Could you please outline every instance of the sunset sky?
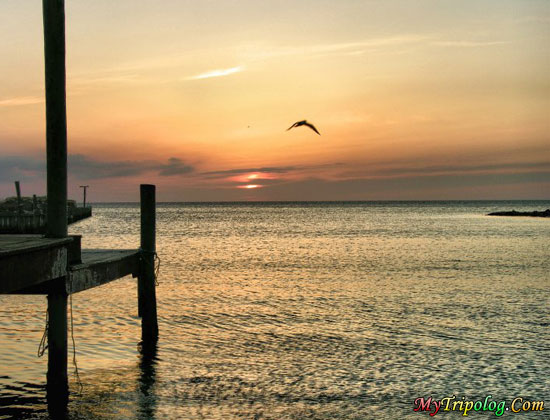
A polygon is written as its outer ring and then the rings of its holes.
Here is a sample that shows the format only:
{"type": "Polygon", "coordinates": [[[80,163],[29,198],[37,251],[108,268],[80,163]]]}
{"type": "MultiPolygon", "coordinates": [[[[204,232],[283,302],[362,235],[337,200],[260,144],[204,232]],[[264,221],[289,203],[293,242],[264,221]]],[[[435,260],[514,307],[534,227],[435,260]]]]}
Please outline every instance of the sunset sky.
{"type": "MultiPolygon", "coordinates": [[[[550,2],[546,0],[262,0],[66,0],[67,88],[70,198],[81,198],[79,185],[88,184],[90,201],[137,201],[140,183],[155,183],[160,201],[444,199],[550,199],[550,2]],[[316,125],[321,137],[305,126],[286,131],[293,122],[305,119],[316,125]]],[[[42,2],[38,0],[1,0],[0,5],[0,199],[14,194],[13,180],[21,180],[23,195],[45,194],[45,125],[42,2]]]]}

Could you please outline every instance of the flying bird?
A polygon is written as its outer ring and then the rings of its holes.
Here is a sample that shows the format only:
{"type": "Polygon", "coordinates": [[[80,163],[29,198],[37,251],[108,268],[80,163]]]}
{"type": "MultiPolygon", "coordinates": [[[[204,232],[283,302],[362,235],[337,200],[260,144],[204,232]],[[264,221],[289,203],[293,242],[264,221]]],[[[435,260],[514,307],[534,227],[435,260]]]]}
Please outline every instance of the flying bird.
{"type": "Polygon", "coordinates": [[[287,131],[295,127],[306,126],[313,130],[314,131],[319,135],[320,135],[319,131],[316,129],[314,125],[304,120],[296,122],[293,125],[286,130],[287,131]]]}

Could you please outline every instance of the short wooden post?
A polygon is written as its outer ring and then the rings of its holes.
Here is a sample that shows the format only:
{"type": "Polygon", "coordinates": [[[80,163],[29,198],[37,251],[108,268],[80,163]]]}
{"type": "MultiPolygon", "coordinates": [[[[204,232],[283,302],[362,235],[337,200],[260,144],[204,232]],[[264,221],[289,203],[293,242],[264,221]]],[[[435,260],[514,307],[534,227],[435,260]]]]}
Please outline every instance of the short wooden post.
{"type": "Polygon", "coordinates": [[[50,412],[55,413],[64,411],[68,402],[67,352],[67,295],[64,281],[59,283],[59,287],[54,291],[52,290],[48,295],[48,315],[49,319],[48,336],[48,360],[47,383],[47,399],[50,412]]]}
{"type": "Polygon", "coordinates": [[[21,196],[20,183],[19,181],[15,181],[15,185],[17,200],[17,227],[18,231],[22,233],[24,230],[23,220],[22,215],[22,207],[21,196]]]}
{"type": "Polygon", "coordinates": [[[86,192],[88,187],[89,189],[89,185],[82,185],[79,187],[83,189],[83,208],[86,208],[86,192]]]}
{"type": "Polygon", "coordinates": [[[158,340],[158,329],[156,299],[155,259],[156,247],[156,210],[155,185],[141,184],[140,189],[141,215],[141,262],[140,273],[138,277],[138,313],[142,320],[142,343],[149,346],[158,340]]]}
{"type": "Polygon", "coordinates": [[[22,207],[21,198],[20,182],[19,181],[15,181],[15,186],[17,198],[18,213],[21,214],[22,207]]]}

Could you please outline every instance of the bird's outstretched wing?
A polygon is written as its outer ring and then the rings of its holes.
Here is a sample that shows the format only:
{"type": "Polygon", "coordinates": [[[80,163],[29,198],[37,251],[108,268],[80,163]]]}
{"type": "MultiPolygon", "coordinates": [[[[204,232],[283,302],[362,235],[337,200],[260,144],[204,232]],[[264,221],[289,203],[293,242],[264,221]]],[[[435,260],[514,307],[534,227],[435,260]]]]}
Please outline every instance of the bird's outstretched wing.
{"type": "Polygon", "coordinates": [[[296,127],[297,127],[298,123],[297,121],[296,123],[295,123],[286,130],[287,131],[288,131],[293,128],[296,127]]]}
{"type": "Polygon", "coordinates": [[[314,125],[308,122],[307,122],[303,125],[305,125],[310,128],[314,131],[319,135],[320,135],[319,131],[316,129],[314,125]]]}

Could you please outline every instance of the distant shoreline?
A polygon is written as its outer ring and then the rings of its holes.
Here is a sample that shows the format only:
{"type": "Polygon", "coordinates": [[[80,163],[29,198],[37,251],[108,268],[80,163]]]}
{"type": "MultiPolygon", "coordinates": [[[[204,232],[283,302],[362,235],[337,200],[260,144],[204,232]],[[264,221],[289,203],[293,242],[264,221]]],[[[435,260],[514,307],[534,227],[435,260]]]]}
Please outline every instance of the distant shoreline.
{"type": "Polygon", "coordinates": [[[549,217],[550,219],[550,209],[547,209],[544,211],[519,212],[514,210],[510,211],[504,211],[489,213],[488,216],[512,216],[535,217],[542,217],[544,218],[549,217]]]}
{"type": "MultiPolygon", "coordinates": [[[[374,204],[379,203],[388,204],[417,204],[422,203],[431,204],[454,203],[452,204],[465,203],[478,203],[482,204],[495,203],[523,203],[527,202],[534,203],[545,203],[550,202],[550,199],[509,199],[505,200],[501,199],[497,200],[320,200],[271,200],[229,201],[157,201],[157,204],[175,204],[198,205],[252,205],[256,204],[260,205],[285,204],[304,204],[308,205],[315,204],[374,204]]],[[[139,205],[139,201],[99,201],[97,202],[89,202],[88,205],[139,205]]]]}

